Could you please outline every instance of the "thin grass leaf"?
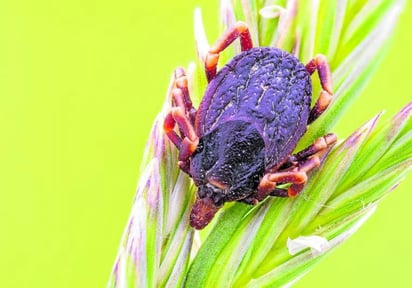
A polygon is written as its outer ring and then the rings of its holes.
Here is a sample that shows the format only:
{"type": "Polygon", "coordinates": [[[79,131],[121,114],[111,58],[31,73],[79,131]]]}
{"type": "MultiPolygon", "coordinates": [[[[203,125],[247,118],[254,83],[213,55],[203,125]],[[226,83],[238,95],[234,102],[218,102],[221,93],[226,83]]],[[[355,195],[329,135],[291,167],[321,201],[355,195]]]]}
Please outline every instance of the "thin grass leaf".
{"type": "Polygon", "coordinates": [[[379,23],[391,9],[400,10],[403,6],[403,2],[398,2],[399,4],[395,5],[390,1],[368,1],[367,5],[363,6],[362,9],[351,22],[350,25],[346,26],[345,32],[343,35],[342,42],[346,44],[340,48],[342,54],[347,54],[349,53],[344,51],[350,51],[357,47],[358,43],[363,40],[365,35],[372,33],[372,30],[379,26],[379,23]]]}
{"type": "Polygon", "coordinates": [[[316,32],[316,39],[315,41],[316,45],[314,49],[315,53],[318,53],[326,55],[328,59],[333,58],[340,41],[344,19],[345,17],[347,6],[347,1],[335,1],[328,1],[322,3],[319,8],[318,18],[321,23],[317,25],[316,32]]]}
{"type": "Polygon", "coordinates": [[[365,177],[376,174],[379,170],[383,170],[389,168],[398,164],[402,162],[406,161],[412,157],[412,147],[410,144],[410,140],[412,137],[412,130],[410,132],[399,139],[394,143],[389,151],[378,161],[376,165],[374,165],[371,169],[367,171],[365,177]]]}
{"type": "Polygon", "coordinates": [[[254,272],[259,268],[261,264],[272,249],[270,245],[262,245],[262,243],[268,243],[272,242],[275,243],[288,223],[286,220],[289,216],[293,207],[293,201],[288,201],[288,199],[267,199],[266,201],[271,203],[266,206],[271,208],[267,210],[265,217],[260,225],[254,241],[250,245],[248,250],[242,260],[242,262],[237,269],[235,277],[234,287],[239,287],[249,279],[251,279],[254,272]]]}
{"type": "MultiPolygon", "coordinates": [[[[332,249],[336,247],[357,231],[364,222],[375,212],[375,206],[371,206],[367,209],[365,209],[350,219],[346,219],[346,221],[342,222],[340,226],[334,226],[330,229],[324,230],[327,231],[333,230],[338,235],[329,241],[330,249],[321,254],[314,257],[311,251],[307,251],[300,254],[283,263],[268,273],[257,278],[253,278],[245,287],[257,288],[260,287],[282,287],[285,285],[290,285],[301,278],[305,274],[316,264],[326,256],[332,249]]],[[[286,249],[284,249],[283,253],[287,253],[286,249]]]]}
{"type": "Polygon", "coordinates": [[[208,276],[208,280],[206,283],[206,287],[218,286],[224,283],[232,283],[235,275],[224,273],[228,270],[231,271],[235,270],[239,266],[246,251],[252,241],[255,237],[260,225],[268,210],[267,207],[261,206],[254,209],[243,218],[234,235],[219,255],[211,269],[208,276]],[[237,251],[234,255],[233,251],[237,251]]]}
{"type": "Polygon", "coordinates": [[[240,0],[243,8],[245,22],[247,23],[249,28],[251,32],[252,40],[255,43],[260,43],[258,28],[259,10],[258,5],[256,0],[240,0]]]}
{"type": "Polygon", "coordinates": [[[320,5],[320,0],[311,0],[309,1],[303,1],[299,2],[299,6],[297,15],[296,19],[297,23],[296,26],[296,30],[300,36],[300,42],[299,54],[297,54],[302,61],[306,63],[312,59],[315,54],[315,46],[316,34],[317,26],[323,26],[324,23],[318,23],[323,20],[317,17],[320,5]]]}
{"type": "MultiPolygon", "coordinates": [[[[318,219],[327,219],[328,221],[338,219],[343,215],[349,214],[363,208],[368,203],[373,203],[379,200],[384,196],[403,179],[404,175],[410,168],[412,161],[409,160],[385,170],[363,181],[358,184],[327,203],[326,208],[321,211],[318,216],[318,219]]],[[[323,225],[319,220],[315,225],[323,225]]]]}
{"type": "Polygon", "coordinates": [[[274,42],[274,38],[276,34],[275,31],[278,26],[280,17],[285,13],[284,5],[284,1],[273,1],[274,3],[266,6],[262,8],[259,12],[260,16],[259,27],[260,36],[259,34],[260,46],[275,46],[270,44],[274,42]]]}
{"type": "MultiPolygon", "coordinates": [[[[359,178],[369,171],[371,171],[370,175],[376,174],[380,167],[376,162],[385,155],[388,150],[394,143],[400,133],[412,115],[412,102],[396,115],[392,120],[387,122],[386,125],[382,125],[379,129],[374,132],[368,140],[361,148],[357,156],[353,162],[353,166],[356,169],[351,169],[351,173],[347,173],[339,185],[343,191],[345,190],[350,186],[359,181],[359,178]]],[[[403,151],[399,151],[399,156],[404,154],[403,151]]],[[[397,157],[391,159],[403,159],[397,157]]]]}
{"type": "Polygon", "coordinates": [[[191,266],[187,274],[186,285],[188,287],[206,287],[205,285],[210,271],[213,267],[215,261],[218,257],[223,249],[227,245],[241,220],[248,212],[250,208],[246,205],[236,205],[233,209],[229,209],[220,214],[219,220],[213,228],[213,232],[208,236],[207,241],[203,243],[195,258],[196,260],[192,262],[191,266]]]}
{"type": "Polygon", "coordinates": [[[286,51],[293,51],[296,43],[300,43],[300,36],[296,30],[296,15],[298,7],[298,0],[290,0],[284,5],[285,9],[279,18],[279,22],[273,42],[271,42],[269,46],[276,47],[280,48],[286,51]]]}

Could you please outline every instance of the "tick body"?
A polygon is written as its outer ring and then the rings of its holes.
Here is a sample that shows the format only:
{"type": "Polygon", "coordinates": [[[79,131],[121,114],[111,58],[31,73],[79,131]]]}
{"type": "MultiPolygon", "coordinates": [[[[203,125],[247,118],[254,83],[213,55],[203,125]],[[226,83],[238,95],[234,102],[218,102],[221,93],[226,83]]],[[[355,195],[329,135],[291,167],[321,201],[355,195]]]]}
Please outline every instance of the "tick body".
{"type": "Polygon", "coordinates": [[[164,129],[169,138],[179,150],[179,165],[182,170],[191,176],[198,189],[196,201],[192,209],[190,225],[198,230],[204,228],[223,204],[229,201],[239,201],[254,205],[269,196],[289,197],[298,194],[303,188],[307,179],[307,172],[319,166],[320,158],[336,141],[335,134],[328,134],[316,140],[314,144],[296,154],[292,153],[309,124],[325,110],[331,100],[332,88],[330,72],[325,57],[319,55],[305,66],[294,56],[277,48],[261,47],[253,48],[248,29],[245,24],[239,22],[222,36],[210,50],[205,61],[205,69],[209,84],[197,111],[193,108],[187,88],[187,81],[183,68],[178,68],[175,72],[175,88],[173,92],[173,107],[165,118],[164,129]],[[242,52],[237,55],[216,73],[219,53],[237,38],[240,38],[242,52]],[[311,108],[312,96],[311,74],[317,69],[323,90],[313,108],[311,108]],[[281,184],[291,184],[286,188],[277,188],[281,184]]]}

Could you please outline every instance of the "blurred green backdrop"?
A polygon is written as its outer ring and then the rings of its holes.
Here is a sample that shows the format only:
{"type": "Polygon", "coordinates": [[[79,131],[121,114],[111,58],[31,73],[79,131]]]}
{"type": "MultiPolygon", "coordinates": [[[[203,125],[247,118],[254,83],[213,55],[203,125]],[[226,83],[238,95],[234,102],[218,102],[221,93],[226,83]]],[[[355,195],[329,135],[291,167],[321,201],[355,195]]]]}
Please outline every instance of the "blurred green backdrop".
{"type": "MultiPolygon", "coordinates": [[[[126,0],[112,1],[23,1],[0,1],[0,123],[1,127],[0,220],[0,287],[104,287],[108,279],[133,199],[140,162],[149,130],[155,116],[160,109],[170,76],[175,66],[188,64],[195,56],[192,24],[194,6],[202,7],[210,42],[218,36],[217,0],[133,1],[126,0]]],[[[359,232],[299,282],[296,287],[404,287],[411,285],[410,270],[412,266],[411,230],[412,208],[412,175],[380,205],[376,213],[359,232]]],[[[393,45],[370,84],[336,130],[342,138],[379,111],[386,109],[387,118],[411,100],[412,34],[412,6],[409,1],[393,37],[393,45]]]]}

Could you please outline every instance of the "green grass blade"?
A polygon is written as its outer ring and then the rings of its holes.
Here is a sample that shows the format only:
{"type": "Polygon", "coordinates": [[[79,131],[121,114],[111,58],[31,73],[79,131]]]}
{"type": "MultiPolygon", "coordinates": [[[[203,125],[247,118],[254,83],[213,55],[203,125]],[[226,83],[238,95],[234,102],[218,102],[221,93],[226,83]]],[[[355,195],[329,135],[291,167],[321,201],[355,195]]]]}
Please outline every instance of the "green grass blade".
{"type": "Polygon", "coordinates": [[[201,247],[192,263],[188,272],[185,285],[188,287],[206,287],[205,285],[208,278],[209,274],[221,252],[231,239],[241,221],[250,210],[250,206],[239,204],[223,211],[218,219],[218,220],[211,233],[201,247]]]}
{"type": "Polygon", "coordinates": [[[298,280],[331,251],[353,234],[374,212],[374,206],[371,206],[367,209],[365,209],[336,225],[326,227],[321,234],[329,239],[330,248],[322,253],[315,256],[311,251],[304,251],[293,257],[289,253],[285,247],[283,247],[279,254],[284,254],[283,258],[288,259],[267,273],[252,279],[245,287],[251,288],[270,287],[282,287],[285,285],[290,285],[298,280]]]}

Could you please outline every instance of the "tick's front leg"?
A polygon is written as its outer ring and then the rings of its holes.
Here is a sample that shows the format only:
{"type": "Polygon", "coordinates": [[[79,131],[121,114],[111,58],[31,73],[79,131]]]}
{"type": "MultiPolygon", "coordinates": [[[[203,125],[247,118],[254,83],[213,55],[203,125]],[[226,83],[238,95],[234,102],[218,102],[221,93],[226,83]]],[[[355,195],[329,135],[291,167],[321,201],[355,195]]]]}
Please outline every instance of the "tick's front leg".
{"type": "Polygon", "coordinates": [[[225,32],[210,49],[206,57],[205,64],[206,75],[209,83],[215,76],[217,69],[217,63],[219,58],[219,54],[225,49],[234,41],[238,38],[240,38],[241,51],[245,51],[252,48],[253,46],[249,30],[246,24],[242,22],[237,22],[233,27],[225,32]]]}

